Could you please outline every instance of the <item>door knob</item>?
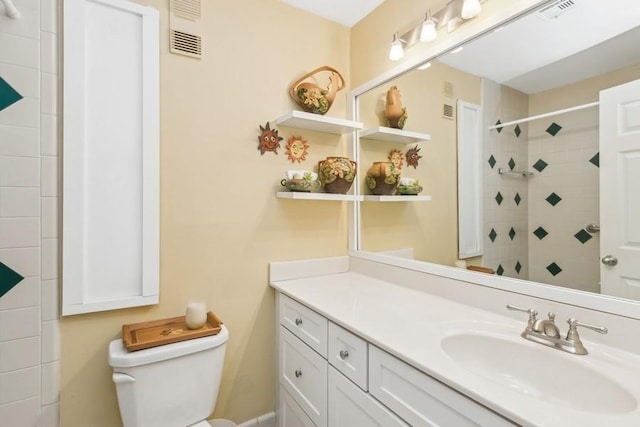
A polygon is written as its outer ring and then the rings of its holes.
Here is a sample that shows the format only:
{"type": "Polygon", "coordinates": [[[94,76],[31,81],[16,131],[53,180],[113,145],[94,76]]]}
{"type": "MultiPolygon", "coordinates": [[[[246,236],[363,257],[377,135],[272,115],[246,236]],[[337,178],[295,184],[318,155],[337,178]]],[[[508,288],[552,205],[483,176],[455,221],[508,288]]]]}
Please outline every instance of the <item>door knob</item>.
{"type": "Polygon", "coordinates": [[[618,261],[618,260],[615,256],[611,255],[605,255],[601,260],[602,264],[609,266],[613,266],[617,265],[618,261]]]}

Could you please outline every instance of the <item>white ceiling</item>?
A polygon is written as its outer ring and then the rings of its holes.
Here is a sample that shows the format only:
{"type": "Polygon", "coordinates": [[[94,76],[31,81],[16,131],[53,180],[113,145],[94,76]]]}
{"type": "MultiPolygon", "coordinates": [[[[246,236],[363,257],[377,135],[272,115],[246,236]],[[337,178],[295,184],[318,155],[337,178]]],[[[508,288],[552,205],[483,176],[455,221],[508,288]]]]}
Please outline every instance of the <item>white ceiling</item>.
{"type": "Polygon", "coordinates": [[[640,7],[638,0],[572,0],[573,5],[557,18],[549,19],[536,12],[528,15],[509,25],[499,32],[491,33],[469,44],[460,53],[443,55],[438,60],[463,71],[488,78],[498,83],[504,84],[528,94],[536,93],[578,81],[627,66],[640,63],[640,30],[636,28],[640,23],[640,7]]]}
{"type": "Polygon", "coordinates": [[[299,9],[301,9],[313,14],[338,23],[350,28],[381,4],[385,0],[281,0],[282,2],[299,9]]]}

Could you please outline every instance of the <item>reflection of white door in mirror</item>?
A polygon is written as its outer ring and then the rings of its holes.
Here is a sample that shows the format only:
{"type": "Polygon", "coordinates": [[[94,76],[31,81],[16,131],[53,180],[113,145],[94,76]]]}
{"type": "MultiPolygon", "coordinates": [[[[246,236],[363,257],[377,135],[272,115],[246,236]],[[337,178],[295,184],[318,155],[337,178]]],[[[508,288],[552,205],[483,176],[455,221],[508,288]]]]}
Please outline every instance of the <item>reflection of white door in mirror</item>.
{"type": "Polygon", "coordinates": [[[640,262],[637,261],[640,256],[640,180],[640,79],[600,92],[600,132],[601,234],[601,285],[603,293],[633,299],[640,300],[640,262]]]}

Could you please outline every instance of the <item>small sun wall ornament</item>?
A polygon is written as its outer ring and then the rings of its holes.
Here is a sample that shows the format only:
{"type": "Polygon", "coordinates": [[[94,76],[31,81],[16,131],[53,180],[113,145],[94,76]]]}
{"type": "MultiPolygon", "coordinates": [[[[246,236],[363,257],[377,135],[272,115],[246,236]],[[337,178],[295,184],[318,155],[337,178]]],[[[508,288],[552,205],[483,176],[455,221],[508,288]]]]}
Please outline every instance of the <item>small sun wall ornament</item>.
{"type": "Polygon", "coordinates": [[[286,151],[288,159],[293,163],[299,163],[304,160],[306,160],[306,156],[308,153],[309,145],[307,141],[300,136],[292,136],[288,141],[286,147],[286,151]]]}
{"type": "Polygon", "coordinates": [[[388,156],[388,160],[392,162],[397,169],[401,170],[404,164],[404,160],[405,156],[400,149],[394,149],[389,152],[388,156]]]}
{"type": "Polygon", "coordinates": [[[405,154],[408,167],[409,166],[413,166],[415,170],[416,169],[418,165],[419,159],[423,157],[419,155],[420,148],[416,145],[416,146],[409,148],[405,154]]]}
{"type": "Polygon", "coordinates": [[[270,125],[267,121],[265,126],[260,125],[261,134],[258,138],[258,149],[263,156],[266,151],[271,151],[277,154],[277,149],[280,148],[280,142],[283,138],[278,135],[278,129],[270,129],[270,125]]]}

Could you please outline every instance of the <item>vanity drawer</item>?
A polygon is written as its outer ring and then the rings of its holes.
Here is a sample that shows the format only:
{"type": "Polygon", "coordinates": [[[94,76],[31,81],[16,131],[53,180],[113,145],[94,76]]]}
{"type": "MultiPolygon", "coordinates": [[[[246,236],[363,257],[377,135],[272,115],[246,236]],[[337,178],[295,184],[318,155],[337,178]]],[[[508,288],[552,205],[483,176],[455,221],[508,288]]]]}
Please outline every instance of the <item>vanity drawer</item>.
{"type": "Polygon", "coordinates": [[[326,358],[327,354],[327,328],[328,323],[327,319],[303,305],[284,295],[280,294],[279,303],[279,322],[286,328],[324,357],[326,358]]]}
{"type": "Polygon", "coordinates": [[[279,408],[277,420],[278,420],[278,427],[315,427],[312,421],[283,387],[281,385],[280,389],[279,408]]]}
{"type": "Polygon", "coordinates": [[[330,321],[329,323],[328,361],[332,365],[361,388],[366,391],[368,390],[367,375],[367,342],[330,321]]]}
{"type": "Polygon", "coordinates": [[[490,410],[434,379],[374,346],[369,345],[369,381],[370,393],[385,405],[414,427],[453,426],[459,427],[474,426],[512,426],[516,425],[490,410]]]}
{"type": "Polygon", "coordinates": [[[285,328],[281,326],[280,335],[279,379],[280,383],[318,427],[325,427],[327,423],[327,361],[312,350],[285,328]]]}

